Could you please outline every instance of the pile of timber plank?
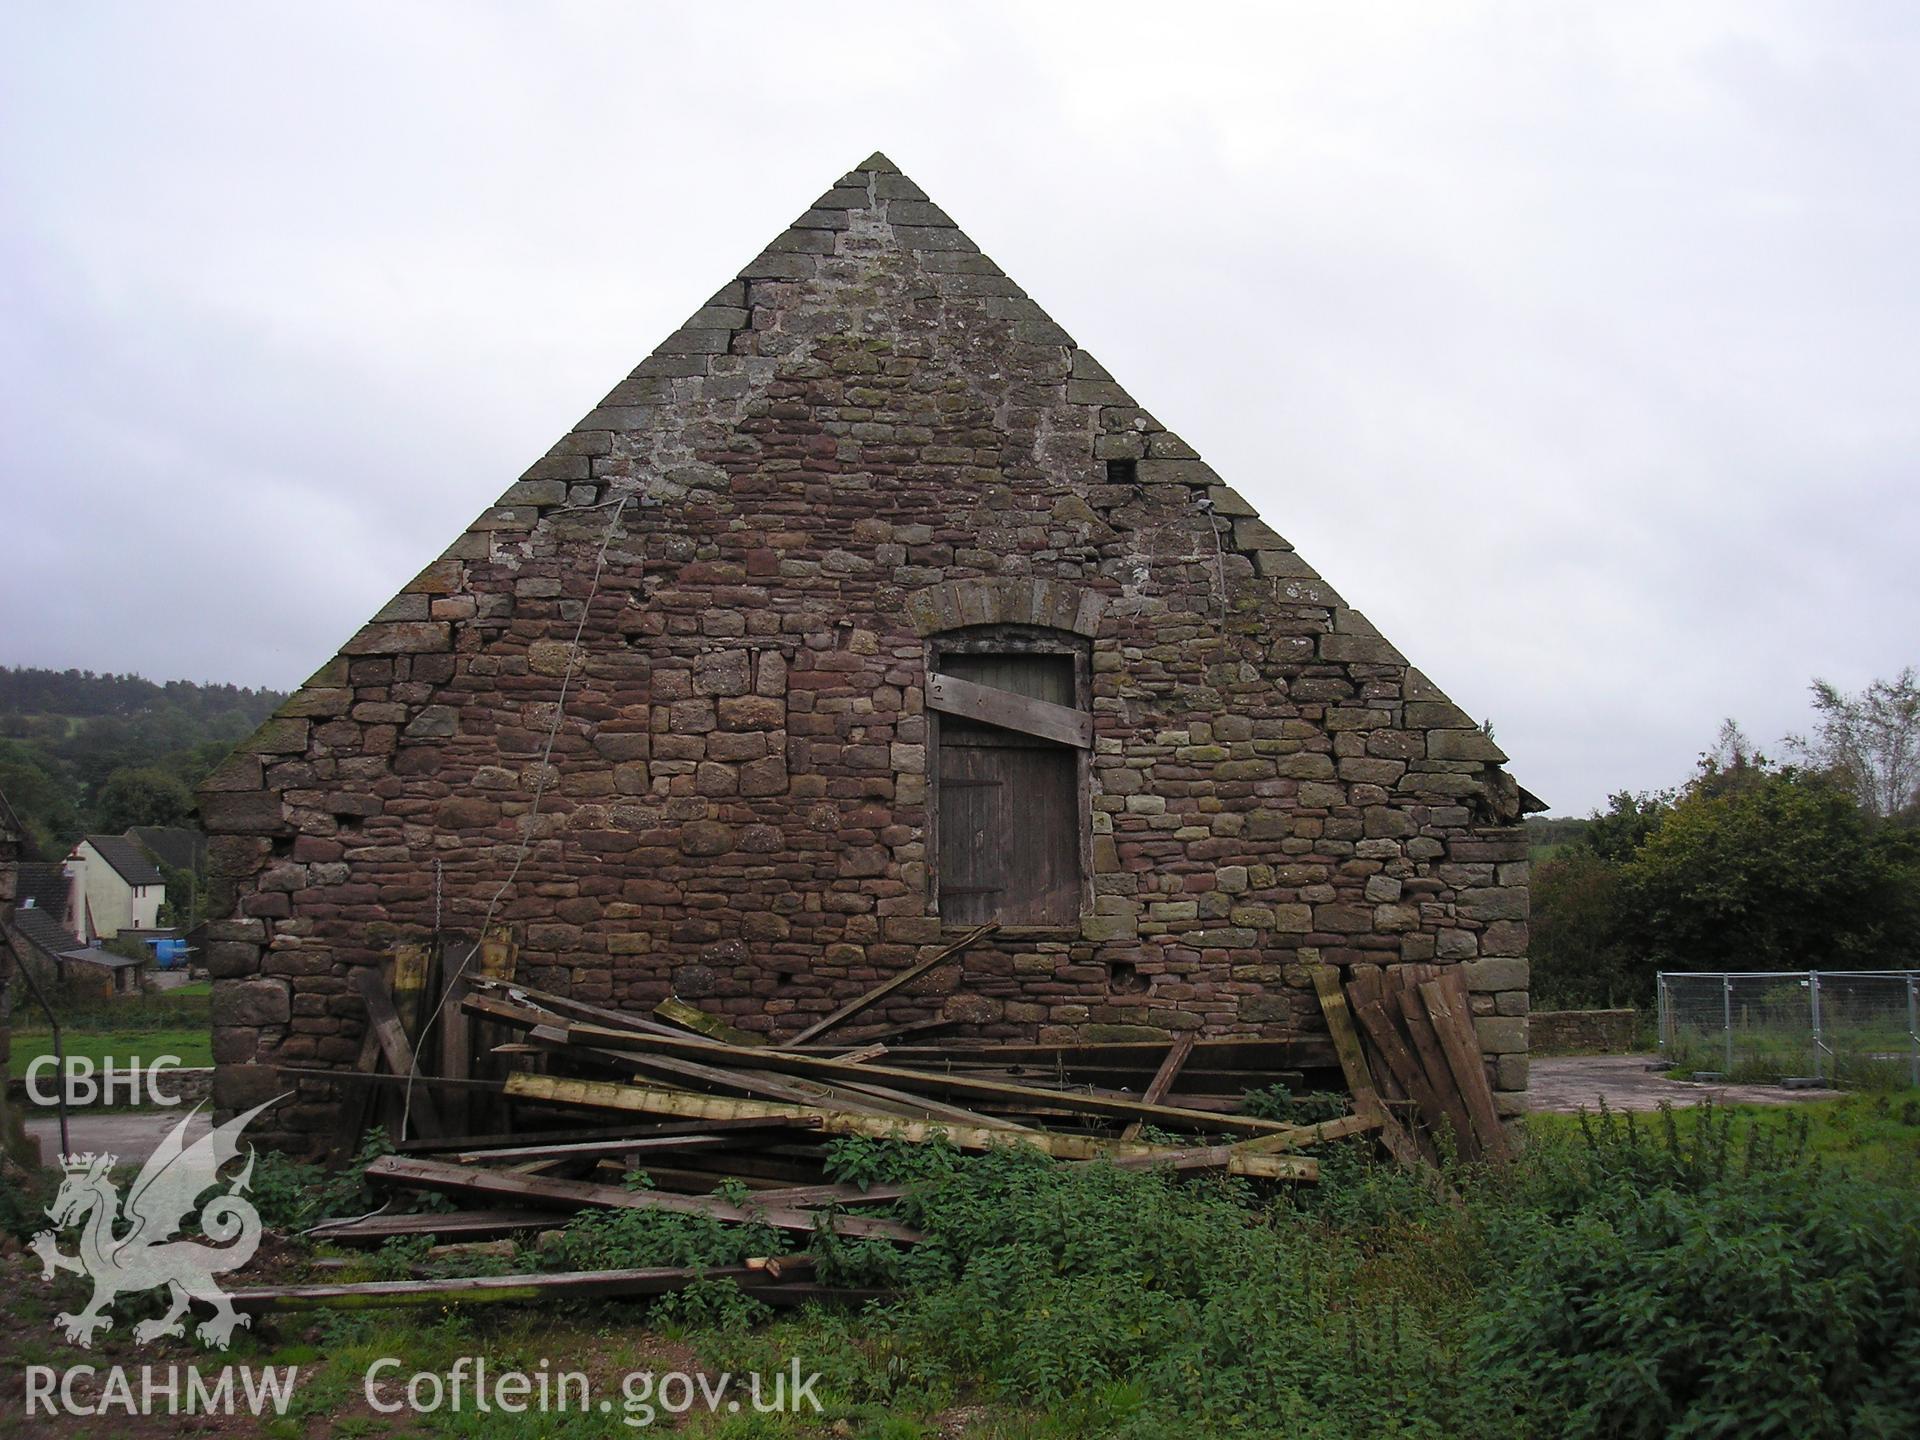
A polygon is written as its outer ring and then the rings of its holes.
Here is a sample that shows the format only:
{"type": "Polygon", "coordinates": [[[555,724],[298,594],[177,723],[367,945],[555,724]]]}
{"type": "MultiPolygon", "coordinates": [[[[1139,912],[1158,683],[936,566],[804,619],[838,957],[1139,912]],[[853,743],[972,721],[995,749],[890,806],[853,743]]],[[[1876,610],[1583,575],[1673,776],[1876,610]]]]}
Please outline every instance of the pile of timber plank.
{"type": "MultiPolygon", "coordinates": [[[[413,1234],[458,1242],[536,1235],[584,1212],[640,1209],[690,1214],[809,1237],[821,1231],[908,1246],[922,1237],[883,1208],[907,1193],[899,1184],[849,1185],[830,1178],[826,1149],[841,1136],[950,1145],[966,1151],[1028,1145],[1064,1162],[1227,1173],[1275,1183],[1317,1180],[1316,1142],[1372,1132],[1405,1163],[1431,1161],[1443,1126],[1463,1154],[1503,1154],[1486,1087],[1458,977],[1417,965],[1355,975],[1344,987],[1331,969],[1316,973],[1330,1036],[1288,1041],[1224,1038],[1061,1044],[930,1040],[931,1022],[860,1028],[848,1024],[877,1001],[957,953],[979,931],[782,1041],[744,1032],[678,998],[643,1016],[551,993],[514,979],[511,939],[489,935],[484,965],[459,967],[442,982],[438,1004],[422,1006],[438,960],[431,952],[397,954],[392,969],[355,976],[369,1016],[363,1094],[384,1088],[387,1124],[404,1126],[397,1148],[365,1171],[377,1186],[450,1197],[460,1209],[421,1214],[383,1213],[326,1223],[313,1233],[329,1243],[371,1245],[413,1234]],[[1353,1114],[1316,1125],[1294,1125],[1238,1113],[1245,1093],[1337,1067],[1353,1095],[1353,1114]]],[[[655,1269],[269,1288],[235,1297],[241,1307],[263,1310],[338,1303],[390,1305],[658,1293],[721,1271],[655,1269]]],[[[842,1294],[814,1283],[806,1256],[754,1259],[723,1273],[773,1304],[842,1294]]]]}
{"type": "Polygon", "coordinates": [[[1505,1161],[1510,1153],[1472,1021],[1469,995],[1457,967],[1409,964],[1384,968],[1358,967],[1343,982],[1331,967],[1315,967],[1314,980],[1356,1111],[1380,1119],[1382,1144],[1404,1164],[1431,1163],[1443,1155],[1494,1162],[1505,1161]]]}

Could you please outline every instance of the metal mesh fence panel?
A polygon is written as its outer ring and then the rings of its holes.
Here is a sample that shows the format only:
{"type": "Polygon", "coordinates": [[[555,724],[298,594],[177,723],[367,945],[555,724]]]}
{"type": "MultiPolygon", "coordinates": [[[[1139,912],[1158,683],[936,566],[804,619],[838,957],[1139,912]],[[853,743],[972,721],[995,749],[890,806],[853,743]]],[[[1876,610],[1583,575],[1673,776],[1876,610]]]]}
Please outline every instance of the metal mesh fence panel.
{"type": "Polygon", "coordinates": [[[1661,1052],[1679,1068],[1720,1075],[1730,1080],[1763,1082],[1805,1077],[1850,1086],[1920,1085],[1920,971],[1853,972],[1661,973],[1658,992],[1661,1052]]]}

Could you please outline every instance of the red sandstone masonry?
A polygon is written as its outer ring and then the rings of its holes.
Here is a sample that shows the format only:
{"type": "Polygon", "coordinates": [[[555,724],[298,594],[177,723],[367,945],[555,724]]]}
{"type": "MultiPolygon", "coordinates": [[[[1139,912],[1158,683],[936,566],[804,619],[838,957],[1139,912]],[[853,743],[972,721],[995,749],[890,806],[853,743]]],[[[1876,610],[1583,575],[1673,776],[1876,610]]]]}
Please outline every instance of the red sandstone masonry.
{"type": "MultiPolygon", "coordinates": [[[[1305,963],[1467,962],[1482,1046],[1504,1090],[1525,1089],[1527,871],[1517,789],[1498,749],[1177,439],[1142,409],[880,156],[839,183],[611,394],[353,639],[209,782],[200,799],[230,918],[211,929],[219,1106],[235,1110],[283,1089],[272,1064],[352,1065],[362,1024],[346,975],[431,930],[437,902],[450,936],[471,938],[530,828],[532,845],[495,918],[515,925],[529,982],[586,999],[642,1009],[673,990],[747,1029],[786,1035],[924,955],[944,934],[929,905],[926,678],[928,636],[960,626],[1038,626],[1082,636],[1090,647],[1095,725],[1091,904],[1076,928],[1004,933],[876,1007],[874,1019],[947,1015],[975,1035],[1028,1039],[1189,1032],[1284,1035],[1319,1026],[1305,963]],[[571,669],[537,817],[541,753],[571,669]],[[1113,994],[1111,963],[1130,963],[1147,986],[1113,994]]],[[[304,1081],[275,1138],[297,1146],[330,1129],[330,1087],[304,1081]]]]}

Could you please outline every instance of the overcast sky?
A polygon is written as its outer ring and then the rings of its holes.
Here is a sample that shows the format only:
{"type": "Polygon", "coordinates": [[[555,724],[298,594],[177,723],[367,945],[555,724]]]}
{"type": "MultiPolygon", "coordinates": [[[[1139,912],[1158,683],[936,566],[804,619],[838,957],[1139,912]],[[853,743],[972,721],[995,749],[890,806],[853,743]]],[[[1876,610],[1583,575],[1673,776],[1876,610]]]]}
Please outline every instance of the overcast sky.
{"type": "Polygon", "coordinates": [[[1618,790],[1677,783],[1729,713],[1764,743],[1807,723],[1806,682],[1817,673],[1852,689],[1919,659],[1920,18],[1909,5],[871,5],[99,4],[14,3],[0,17],[0,661],[291,688],[603,393],[843,171],[882,148],[1160,418],[1203,452],[1335,585],[1472,714],[1491,718],[1521,780],[1565,814],[1618,790]]]}

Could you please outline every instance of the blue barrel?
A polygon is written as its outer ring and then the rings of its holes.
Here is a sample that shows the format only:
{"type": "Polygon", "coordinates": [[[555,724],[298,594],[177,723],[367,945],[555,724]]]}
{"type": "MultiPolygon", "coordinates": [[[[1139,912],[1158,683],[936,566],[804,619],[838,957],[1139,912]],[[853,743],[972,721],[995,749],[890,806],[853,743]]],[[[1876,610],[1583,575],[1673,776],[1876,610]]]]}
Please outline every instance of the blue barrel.
{"type": "Polygon", "coordinates": [[[157,965],[163,969],[177,968],[187,962],[189,948],[185,940],[172,937],[149,939],[157,965]]]}

